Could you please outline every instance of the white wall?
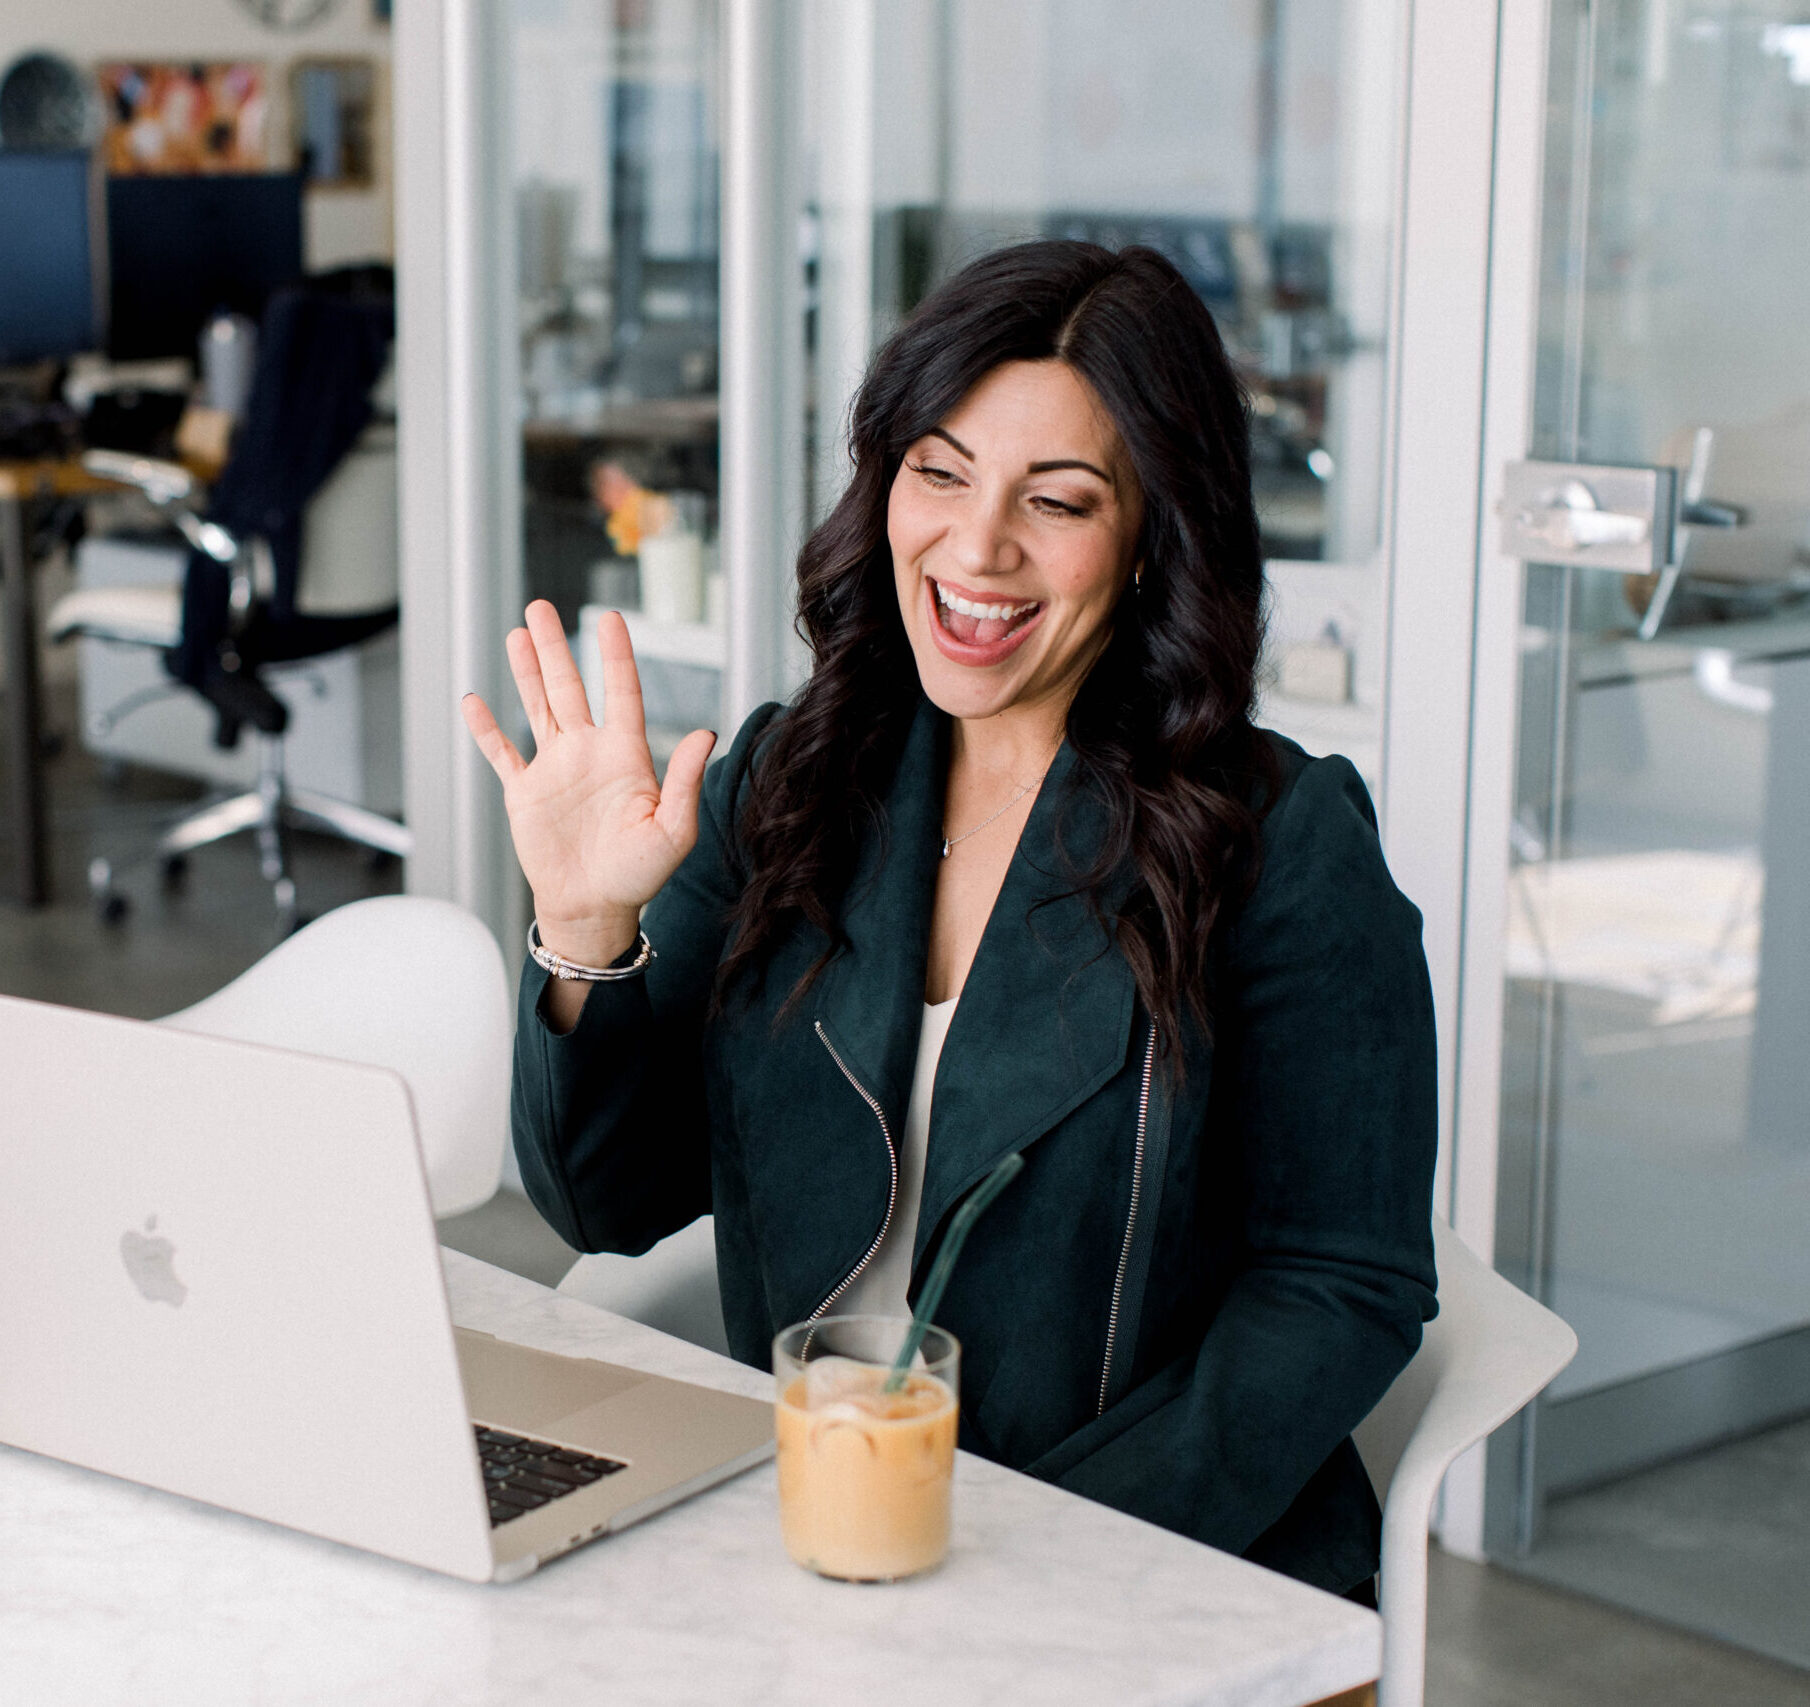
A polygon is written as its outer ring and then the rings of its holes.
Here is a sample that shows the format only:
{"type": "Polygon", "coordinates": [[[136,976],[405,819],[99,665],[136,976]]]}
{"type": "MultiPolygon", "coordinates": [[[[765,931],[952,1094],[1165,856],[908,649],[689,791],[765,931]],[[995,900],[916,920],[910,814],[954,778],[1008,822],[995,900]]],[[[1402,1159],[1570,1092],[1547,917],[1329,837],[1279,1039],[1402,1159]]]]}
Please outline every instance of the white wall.
{"type": "Polygon", "coordinates": [[[328,56],[359,56],[379,62],[379,105],[373,128],[379,186],[370,191],[322,190],[309,192],[306,205],[306,262],[312,268],[393,253],[388,85],[390,29],[371,20],[371,0],[339,0],[327,17],[305,30],[278,33],[263,26],[233,0],[62,0],[53,6],[6,0],[0,7],[0,68],[33,49],[57,53],[86,68],[115,60],[256,60],[267,65],[272,106],[268,137],[272,167],[291,165],[288,70],[295,59],[328,56]]]}

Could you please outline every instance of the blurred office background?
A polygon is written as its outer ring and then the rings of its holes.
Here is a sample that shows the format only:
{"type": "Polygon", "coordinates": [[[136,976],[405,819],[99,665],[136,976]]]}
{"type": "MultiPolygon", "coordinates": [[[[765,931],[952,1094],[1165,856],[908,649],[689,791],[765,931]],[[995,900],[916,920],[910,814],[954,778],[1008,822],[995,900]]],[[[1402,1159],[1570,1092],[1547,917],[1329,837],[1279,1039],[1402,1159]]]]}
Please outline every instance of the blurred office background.
{"type": "MultiPolygon", "coordinates": [[[[272,681],[292,704],[291,773],[408,826],[406,863],[302,832],[289,852],[301,914],[400,884],[478,911],[513,956],[527,917],[494,788],[453,714],[471,686],[512,717],[500,638],[530,596],[550,598],[574,633],[603,605],[626,611],[641,659],[657,754],[698,723],[723,728],[801,678],[786,589],[792,554],[846,477],[840,432],[866,357],[936,281],[991,244],[1045,234],[1160,247],[1213,310],[1251,391],[1257,489],[1275,595],[1262,715],[1312,750],[1350,755],[1376,794],[1392,867],[1423,911],[1442,1032],[1440,1205],[1471,1243],[1577,1327],[1581,1354],[1547,1395],[1448,1480],[1433,1627],[1432,1701],[1810,1701],[1810,897],[1801,850],[1810,827],[1810,333],[1800,306],[1810,223],[1810,26],[1785,0],[1509,0],[1492,9],[1346,0],[451,0],[445,6],[191,0],[157,10],[72,0],[58,21],[0,22],[0,66],[42,49],[75,65],[94,95],[93,205],[142,172],[118,67],[255,65],[263,173],[289,174],[284,230],[302,269],[397,261],[397,363],[375,407],[398,418],[388,511],[365,495],[356,539],[390,530],[402,597],[400,627],[272,681]],[[1661,470],[1629,497],[1613,468],[1661,470]]],[[[156,703],[101,731],[95,716],[158,674],[84,639],[45,651],[50,905],[0,911],[4,989],[151,1015],[184,1005],[260,955],[286,926],[243,838],[119,879],[130,910],[108,923],[88,895],[88,867],[213,787],[246,782],[254,741],[222,755],[206,704],[156,703]]],[[[100,493],[29,517],[40,616],[69,591],[180,566],[186,551],[141,500],[100,493]]],[[[447,1236],[548,1278],[570,1259],[508,1188],[447,1236]]],[[[136,389],[71,349],[45,353],[105,398],[136,389]]],[[[121,242],[100,298],[140,301],[121,242]]],[[[119,365],[102,311],[90,341],[119,365]]]]}
{"type": "MultiPolygon", "coordinates": [[[[4,841],[10,894],[78,906],[96,861],[120,868],[120,882],[96,881],[93,911],[115,923],[106,958],[55,952],[44,907],[23,914],[14,966],[33,965],[47,992],[106,1002],[120,962],[138,962],[170,988],[120,989],[111,999],[127,1011],[157,1011],[218,985],[221,967],[208,958],[232,936],[227,898],[259,922],[231,957],[245,963],[297,914],[243,843],[144,862],[166,827],[219,793],[255,790],[270,745],[164,670],[161,651],[184,628],[181,595],[190,550],[170,508],[81,469],[84,453],[163,457],[187,466],[194,486],[177,508],[203,513],[250,406],[261,321],[274,292],[335,271],[384,298],[393,251],[389,24],[372,6],[257,6],[189,0],[155,9],[89,2],[46,16],[13,9],[0,18],[0,493],[0,556],[5,557],[9,751],[4,841]],[[123,922],[129,908],[148,931],[170,922],[169,942],[152,954],[123,922]],[[31,624],[60,638],[42,649],[19,644],[31,624]]],[[[358,646],[297,645],[267,676],[245,658],[261,716],[290,725],[283,743],[288,784],[394,820],[401,807],[399,642],[391,620],[358,646]]],[[[397,574],[394,373],[353,383],[370,419],[337,456],[310,512],[303,613],[394,608],[397,574]]],[[[302,836],[288,850],[312,914],[339,898],[401,884],[401,864],[302,836]]],[[[286,443],[304,424],[271,419],[286,443]]]]}

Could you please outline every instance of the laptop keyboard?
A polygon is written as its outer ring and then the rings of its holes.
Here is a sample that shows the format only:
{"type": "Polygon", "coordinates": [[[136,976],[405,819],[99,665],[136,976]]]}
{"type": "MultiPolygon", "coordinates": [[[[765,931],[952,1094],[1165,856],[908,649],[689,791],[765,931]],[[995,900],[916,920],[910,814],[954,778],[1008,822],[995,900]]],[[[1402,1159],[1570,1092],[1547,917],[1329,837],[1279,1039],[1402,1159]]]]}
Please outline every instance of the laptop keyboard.
{"type": "Polygon", "coordinates": [[[474,1424],[493,1528],[628,1467],[623,1463],[474,1424]]]}

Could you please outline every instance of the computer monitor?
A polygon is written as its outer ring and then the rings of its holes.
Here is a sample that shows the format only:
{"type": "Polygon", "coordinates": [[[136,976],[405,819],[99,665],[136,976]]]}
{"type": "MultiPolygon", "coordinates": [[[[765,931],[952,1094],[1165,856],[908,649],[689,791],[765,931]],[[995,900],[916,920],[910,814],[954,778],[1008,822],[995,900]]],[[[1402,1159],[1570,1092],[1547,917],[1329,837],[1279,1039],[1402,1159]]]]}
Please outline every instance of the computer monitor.
{"type": "Polygon", "coordinates": [[[7,234],[0,242],[0,365],[16,365],[48,358],[65,358],[97,348],[101,342],[95,277],[94,206],[89,156],[84,152],[38,152],[0,150],[0,231],[7,234]]]}
{"type": "Polygon", "coordinates": [[[114,176],[108,180],[107,197],[111,292],[110,354],[117,360],[196,356],[200,331],[217,310],[228,310],[259,318],[271,292],[300,278],[303,271],[302,178],[299,173],[114,176]]]}

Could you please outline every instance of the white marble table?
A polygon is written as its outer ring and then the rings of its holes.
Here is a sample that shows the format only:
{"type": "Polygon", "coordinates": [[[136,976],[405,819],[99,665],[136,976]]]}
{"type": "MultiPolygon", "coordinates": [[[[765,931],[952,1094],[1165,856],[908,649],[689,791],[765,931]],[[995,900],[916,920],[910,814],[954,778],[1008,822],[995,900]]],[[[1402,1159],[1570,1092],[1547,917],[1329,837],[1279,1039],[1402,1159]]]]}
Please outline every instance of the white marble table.
{"type": "MultiPolygon", "coordinates": [[[[941,1707],[1011,1702],[1299,1707],[1372,1680],[1380,1670],[1380,1624],[1375,1614],[977,1459],[960,1460],[952,1556],[938,1573],[890,1587],[831,1584],[792,1566],[779,1545],[770,1465],[506,1587],[476,1587],[17,1451],[0,1447],[0,1701],[11,1707],[274,1707],[305,1703],[407,1707],[716,1702],[941,1707]]],[[[450,1251],[444,1261],[457,1321],[555,1351],[593,1355],[765,1398],[769,1381],[758,1373],[450,1251]]]]}

